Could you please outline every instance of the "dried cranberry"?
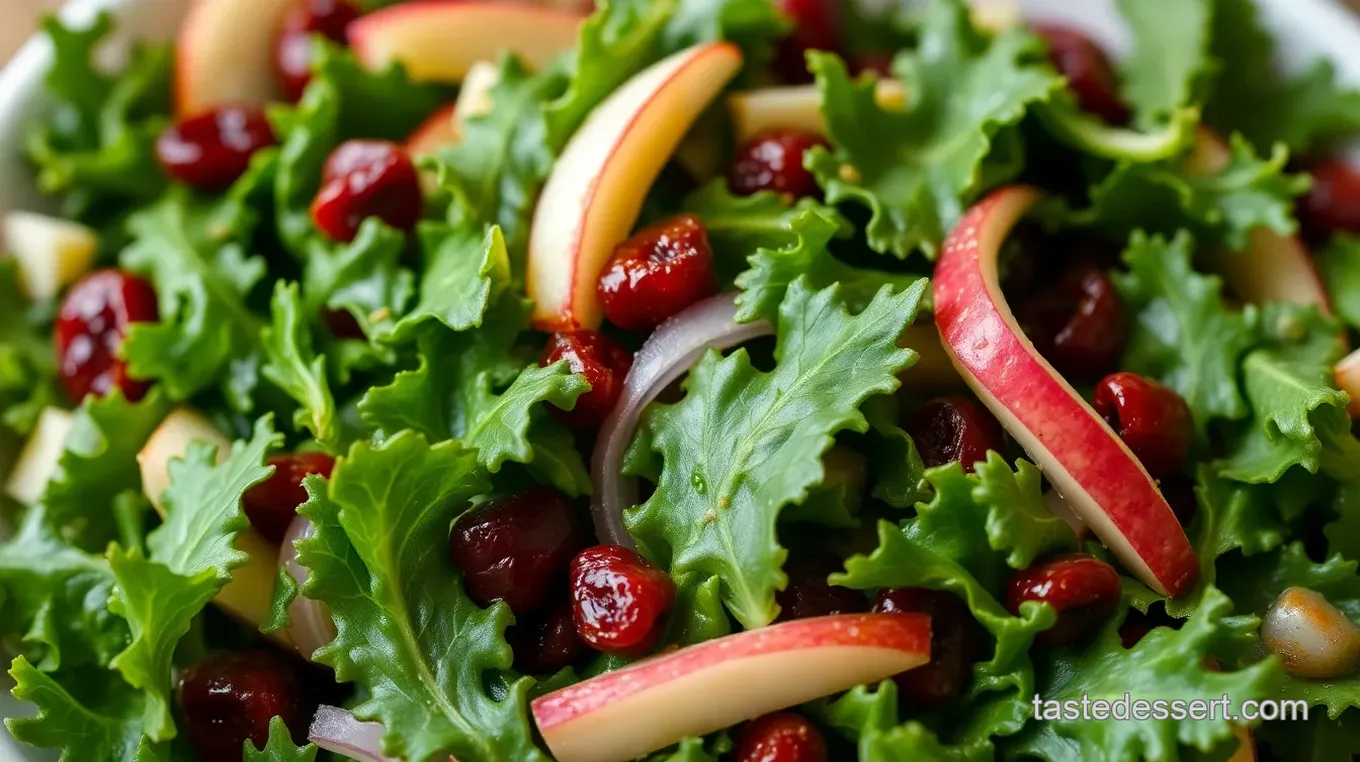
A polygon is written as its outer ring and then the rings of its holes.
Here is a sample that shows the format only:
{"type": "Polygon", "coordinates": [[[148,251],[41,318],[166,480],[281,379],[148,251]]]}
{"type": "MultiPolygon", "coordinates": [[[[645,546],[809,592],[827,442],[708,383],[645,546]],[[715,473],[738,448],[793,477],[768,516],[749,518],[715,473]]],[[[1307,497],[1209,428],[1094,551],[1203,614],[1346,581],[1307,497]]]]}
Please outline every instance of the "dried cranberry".
{"type": "Polygon", "coordinates": [[[185,118],[165,129],[156,140],[156,153],[159,163],[168,175],[198,190],[215,191],[228,187],[245,173],[254,152],[277,143],[262,110],[235,106],[225,107],[185,118]]]}
{"type": "Polygon", "coordinates": [[[418,173],[410,157],[400,145],[388,141],[370,140],[352,140],[344,142],[332,152],[325,165],[321,189],[313,202],[311,210],[314,222],[321,231],[333,240],[347,242],[354,239],[362,222],[369,217],[377,217],[392,227],[404,230],[412,229],[422,214],[422,193],[418,173]]]}
{"type": "Polygon", "coordinates": [[[1034,24],[1034,31],[1047,41],[1053,66],[1068,80],[1068,84],[1082,109],[1098,115],[1111,124],[1125,124],[1129,118],[1128,110],[1119,96],[1119,84],[1108,56],[1095,42],[1082,32],[1072,27],[1055,23],[1034,24]]]}
{"type": "Polygon", "coordinates": [[[649,330],[698,301],[716,292],[717,285],[712,252],[703,223],[696,216],[687,214],[647,227],[618,246],[600,276],[597,288],[605,316],[613,324],[629,330],[649,330]]]}
{"type": "Polygon", "coordinates": [[[302,482],[307,475],[316,474],[329,479],[334,466],[334,458],[323,453],[310,452],[270,456],[265,463],[275,467],[274,473],[265,481],[250,488],[242,498],[242,507],[251,524],[260,535],[271,542],[281,544],[296,513],[296,509],[309,499],[302,482]]]}
{"type": "Polygon", "coordinates": [[[1062,374],[1076,378],[1087,379],[1098,377],[1114,369],[1124,346],[1127,331],[1122,300],[1107,274],[1098,268],[1082,264],[1069,271],[1055,284],[1030,296],[1020,311],[1027,335],[1041,354],[1062,374]]]}
{"type": "Polygon", "coordinates": [[[607,336],[593,331],[554,334],[549,341],[539,362],[545,367],[566,359],[571,372],[583,375],[592,388],[577,399],[572,411],[564,411],[554,407],[550,408],[559,419],[571,426],[579,428],[590,428],[600,425],[613,409],[622,393],[624,381],[632,364],[632,355],[607,336]]]}
{"type": "Polygon", "coordinates": [[[600,545],[583,550],[571,563],[569,581],[576,632],[585,643],[598,651],[635,656],[646,654],[655,645],[663,630],[662,618],[675,600],[675,586],[665,572],[649,563],[634,551],[615,545],[600,545]]]}
{"type": "Polygon", "coordinates": [[[785,81],[792,84],[812,83],[813,78],[806,65],[806,54],[808,50],[839,51],[841,47],[842,29],[842,14],[839,0],[777,0],[777,8],[794,23],[792,32],[778,43],[774,65],[776,73],[785,81]]]}
{"type": "Polygon", "coordinates": [[[333,42],[343,44],[347,41],[347,31],[349,24],[360,16],[359,8],[347,0],[300,0],[284,17],[276,42],[274,66],[288,100],[297,101],[302,95],[312,75],[313,35],[319,35],[333,42]]]}
{"type": "Polygon", "coordinates": [[[791,558],[784,569],[788,579],[785,589],[777,593],[776,600],[780,607],[778,622],[838,614],[864,612],[868,607],[868,601],[860,591],[832,585],[827,581],[830,574],[845,571],[840,561],[829,555],[796,555],[791,558]]]}
{"type": "Polygon", "coordinates": [[[1039,634],[1035,643],[1052,646],[1075,644],[1082,640],[1105,622],[1113,614],[1121,596],[1121,586],[1118,574],[1110,565],[1089,555],[1073,553],[1055,557],[1014,573],[1007,584],[1007,607],[1014,614],[1019,615],[1020,605],[1027,600],[1051,604],[1059,616],[1054,627],[1039,634]]]}
{"type": "Polygon", "coordinates": [[[339,339],[362,340],[367,337],[358,321],[348,309],[325,309],[321,318],[332,336],[339,339]]]}
{"type": "Polygon", "coordinates": [[[803,716],[791,711],[782,711],[761,716],[745,724],[737,734],[734,756],[734,762],[826,762],[828,755],[825,741],[821,733],[803,716]]]}
{"type": "Polygon", "coordinates": [[[252,651],[209,657],[185,669],[179,683],[178,696],[185,720],[188,738],[202,762],[240,762],[244,741],[249,740],[258,748],[267,744],[269,723],[274,716],[281,717],[298,741],[305,733],[310,717],[307,702],[304,698],[301,674],[296,662],[270,651],[252,651]]]}
{"type": "Polygon", "coordinates": [[[733,194],[745,196],[768,190],[798,198],[821,195],[815,176],[803,166],[805,152],[816,146],[828,146],[826,139],[817,133],[802,130],[776,129],[759,133],[739,148],[729,173],[729,184],[733,194]]]}
{"type": "Polygon", "coordinates": [[[966,472],[972,473],[977,462],[985,461],[988,451],[1001,451],[1005,444],[1003,428],[990,412],[968,399],[956,395],[929,400],[908,421],[906,427],[927,467],[934,467],[958,461],[966,472]]]}
{"type": "Polygon", "coordinates": [[[1181,469],[1189,449],[1193,435],[1193,418],[1185,400],[1173,390],[1151,379],[1129,372],[1117,372],[1106,377],[1095,387],[1094,408],[1119,435],[1152,476],[1161,477],[1172,475],[1181,469]]]}
{"type": "Polygon", "coordinates": [[[78,402],[88,394],[105,395],[117,387],[129,401],[142,399],[150,383],[128,378],[126,362],[121,358],[122,343],[132,323],[158,321],[157,296],[148,281],[117,270],[110,269],[93,272],[73,286],[62,301],[55,328],[59,376],[71,400],[78,402]]]}
{"type": "Polygon", "coordinates": [[[554,673],[576,661],[587,649],[576,632],[572,604],[565,599],[551,607],[544,613],[531,615],[522,622],[518,622],[509,634],[513,646],[515,666],[523,672],[531,674],[547,674],[554,673]]]}
{"type": "Polygon", "coordinates": [[[1360,171],[1342,159],[1330,159],[1314,165],[1311,169],[1313,180],[1309,193],[1300,201],[1298,213],[1304,229],[1311,237],[1323,242],[1338,232],[1360,233],[1360,171]]]}
{"type": "Polygon", "coordinates": [[[582,544],[575,512],[567,498],[551,488],[539,487],[513,496],[493,501],[460,518],[453,527],[449,543],[451,557],[464,573],[468,592],[482,607],[503,600],[517,616],[530,612],[543,603],[554,581],[560,580],[569,561],[582,544]]]}
{"type": "Polygon", "coordinates": [[[951,592],[916,588],[883,589],[875,598],[872,611],[883,613],[922,613],[931,616],[931,659],[927,664],[900,674],[894,678],[902,698],[917,708],[929,709],[959,696],[972,680],[972,668],[982,641],[982,634],[966,603],[951,592]]]}

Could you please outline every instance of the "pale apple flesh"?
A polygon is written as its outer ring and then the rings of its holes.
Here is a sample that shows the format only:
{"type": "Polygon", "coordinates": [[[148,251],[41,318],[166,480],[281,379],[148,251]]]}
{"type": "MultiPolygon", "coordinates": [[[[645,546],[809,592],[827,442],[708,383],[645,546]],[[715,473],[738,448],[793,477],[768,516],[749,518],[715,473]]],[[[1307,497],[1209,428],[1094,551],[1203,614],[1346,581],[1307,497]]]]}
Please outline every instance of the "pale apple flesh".
{"type": "Polygon", "coordinates": [[[275,37],[284,16],[295,4],[294,0],[199,0],[191,5],[176,42],[176,58],[174,80],[177,113],[182,117],[197,114],[225,105],[261,105],[280,98],[282,91],[273,65],[275,37]]]}
{"type": "Polygon", "coordinates": [[[576,44],[579,28],[584,16],[577,10],[542,5],[451,0],[426,0],[395,5],[362,17],[349,25],[348,38],[362,65],[377,71],[395,62],[403,63],[409,76],[416,81],[455,84],[463,82],[476,62],[495,60],[504,52],[512,52],[535,69],[541,69],[576,44]]]}
{"type": "Polygon", "coordinates": [[[689,737],[703,735],[761,715],[867,683],[874,683],[930,661],[930,617],[917,614],[852,614],[797,620],[719,638],[653,658],[587,680],[533,700],[532,713],[540,732],[557,762],[626,762],[689,737]]]}
{"type": "Polygon", "coordinates": [[[649,188],[697,118],[739,71],[743,59],[739,48],[729,43],[701,44],[679,52],[636,75],[595,108],[568,143],[547,180],[532,221],[528,255],[527,294],[535,303],[533,321],[536,328],[549,332],[598,328],[603,319],[596,288],[597,277],[616,246],[631,233],[649,188]]]}
{"type": "MultiPolygon", "coordinates": [[[[828,129],[821,109],[821,96],[817,85],[804,85],[766,88],[735,93],[728,97],[727,104],[732,120],[736,141],[740,144],[763,132],[774,129],[795,130],[825,135],[828,129]]],[[[885,110],[902,110],[907,101],[906,88],[897,80],[884,79],[876,84],[875,95],[878,106],[885,110]]]]}
{"type": "MultiPolygon", "coordinates": [[[[199,441],[216,447],[216,456],[219,464],[230,456],[231,441],[201,414],[186,408],[180,408],[171,412],[152,434],[137,456],[143,483],[143,491],[159,513],[164,516],[165,510],[161,500],[170,483],[168,468],[170,461],[184,456],[192,442],[199,441]]],[[[213,602],[238,620],[256,629],[269,618],[271,611],[271,598],[276,576],[278,550],[250,527],[238,536],[236,547],[247,555],[248,559],[243,565],[232,570],[231,580],[219,591],[213,602]]],[[[277,631],[269,636],[280,643],[292,647],[286,631],[277,631]]]]}
{"type": "Polygon", "coordinates": [[[63,288],[74,282],[89,271],[95,260],[99,243],[98,236],[95,231],[79,223],[30,212],[14,211],[5,215],[3,225],[3,245],[0,252],[8,252],[16,260],[20,289],[27,298],[36,301],[46,301],[57,297],[63,288]]]}
{"type": "Polygon", "coordinates": [[[1335,368],[1335,376],[1338,387],[1350,396],[1349,411],[1353,418],[1360,418],[1360,350],[1356,350],[1337,364],[1335,368]]]}
{"type": "Polygon", "coordinates": [[[948,238],[936,270],[934,292],[936,321],[956,368],[974,391],[1035,460],[1068,505],[1136,577],[1160,593],[1175,596],[1189,589],[1198,574],[1198,562],[1184,531],[1150,475],[1114,431],[1040,355],[1021,330],[1001,291],[997,257],[1007,235],[1042,196],[1033,188],[1015,186],[999,190],[969,210],[948,238]]]}
{"type": "Polygon", "coordinates": [[[5,494],[25,506],[35,504],[42,496],[48,483],[56,471],[65,448],[65,442],[73,424],[73,414],[59,408],[47,407],[41,411],[35,428],[25,443],[5,484],[5,494]]]}

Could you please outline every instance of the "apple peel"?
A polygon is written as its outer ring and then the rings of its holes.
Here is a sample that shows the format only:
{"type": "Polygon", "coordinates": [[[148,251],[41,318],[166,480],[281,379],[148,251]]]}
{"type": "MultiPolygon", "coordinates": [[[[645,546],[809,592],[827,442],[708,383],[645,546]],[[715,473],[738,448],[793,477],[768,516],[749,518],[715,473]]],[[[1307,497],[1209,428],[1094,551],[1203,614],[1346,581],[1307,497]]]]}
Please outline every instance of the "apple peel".
{"type": "Polygon", "coordinates": [[[850,614],[797,620],[731,635],[673,651],[550,693],[533,701],[530,708],[541,734],[557,762],[626,762],[689,737],[703,735],[770,712],[868,683],[875,683],[929,661],[930,619],[920,614],[850,614]]]}
{"type": "Polygon", "coordinates": [[[1135,576],[1161,594],[1175,596],[1189,589],[1198,574],[1198,562],[1184,531],[1150,475],[1115,432],[1040,355],[1022,331],[1001,291],[997,258],[1003,243],[1014,226],[1042,197],[1037,189],[1016,185],[995,192],[968,211],[947,239],[934,278],[935,319],[954,365],[972,389],[1035,460],[1063,499],[1135,576]]]}

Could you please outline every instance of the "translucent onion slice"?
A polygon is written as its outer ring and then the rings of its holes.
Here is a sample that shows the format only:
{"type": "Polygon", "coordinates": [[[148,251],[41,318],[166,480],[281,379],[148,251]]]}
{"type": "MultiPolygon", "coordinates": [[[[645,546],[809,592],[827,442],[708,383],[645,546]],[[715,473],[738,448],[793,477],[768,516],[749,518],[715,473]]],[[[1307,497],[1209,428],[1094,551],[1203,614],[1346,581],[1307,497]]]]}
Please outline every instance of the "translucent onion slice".
{"type": "Polygon", "coordinates": [[[318,708],[309,732],[309,740],[321,748],[350,758],[359,762],[399,762],[381,754],[381,739],[386,731],[381,723],[359,721],[351,712],[335,706],[323,705],[318,708]]]}
{"type": "MultiPolygon", "coordinates": [[[[292,601],[289,611],[292,622],[289,634],[299,653],[309,661],[316,650],[332,642],[337,633],[333,620],[323,604],[299,594],[292,601]]],[[[280,546],[279,563],[300,586],[306,581],[309,570],[298,562],[295,541],[312,537],[315,533],[315,526],[305,517],[298,515],[292,521],[280,546]]]]}
{"type": "Polygon", "coordinates": [[[637,355],[618,404],[602,426],[592,458],[592,474],[596,488],[592,509],[597,535],[604,541],[632,548],[634,544],[624,524],[623,511],[639,502],[636,479],[621,476],[622,460],[644,410],[664,389],[687,372],[708,348],[726,349],[756,338],[773,334],[773,327],[767,322],[737,323],[734,318],[737,312],[736,293],[726,293],[699,302],[666,321],[649,338],[637,355]]]}

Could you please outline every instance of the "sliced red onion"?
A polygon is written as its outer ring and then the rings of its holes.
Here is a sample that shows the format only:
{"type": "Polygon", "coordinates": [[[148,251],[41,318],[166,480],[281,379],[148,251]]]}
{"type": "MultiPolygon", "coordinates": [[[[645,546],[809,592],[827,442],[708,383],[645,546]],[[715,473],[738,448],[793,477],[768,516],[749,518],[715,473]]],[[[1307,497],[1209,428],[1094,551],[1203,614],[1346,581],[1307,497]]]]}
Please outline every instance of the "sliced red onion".
{"type": "Polygon", "coordinates": [[[381,723],[359,721],[351,712],[335,706],[323,705],[318,708],[309,732],[309,740],[321,748],[350,758],[360,762],[400,762],[381,754],[381,739],[386,731],[381,723]]]}
{"type": "MultiPolygon", "coordinates": [[[[292,625],[288,632],[298,652],[309,661],[315,651],[333,641],[338,634],[333,621],[323,603],[307,598],[299,593],[292,602],[289,609],[292,625]]],[[[298,562],[295,541],[312,537],[315,533],[315,526],[305,517],[298,515],[291,522],[280,547],[279,563],[300,586],[306,581],[309,570],[298,562]]]]}
{"type": "Polygon", "coordinates": [[[725,293],[699,302],[671,318],[657,328],[638,353],[626,380],[620,401],[602,426],[592,458],[592,474],[596,490],[591,504],[596,531],[601,540],[631,548],[635,545],[624,524],[623,511],[637,504],[639,494],[636,479],[622,476],[620,472],[623,457],[636,429],[643,411],[669,385],[688,371],[709,347],[725,349],[774,332],[767,321],[736,323],[736,293],[725,293]]]}

